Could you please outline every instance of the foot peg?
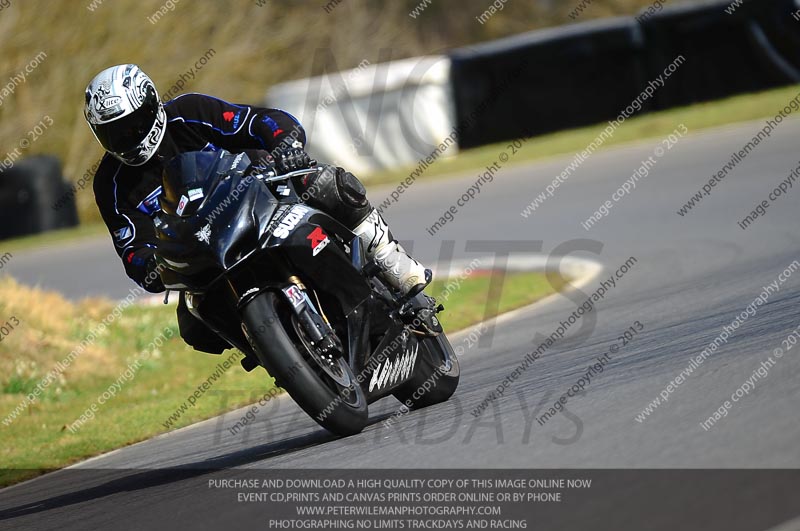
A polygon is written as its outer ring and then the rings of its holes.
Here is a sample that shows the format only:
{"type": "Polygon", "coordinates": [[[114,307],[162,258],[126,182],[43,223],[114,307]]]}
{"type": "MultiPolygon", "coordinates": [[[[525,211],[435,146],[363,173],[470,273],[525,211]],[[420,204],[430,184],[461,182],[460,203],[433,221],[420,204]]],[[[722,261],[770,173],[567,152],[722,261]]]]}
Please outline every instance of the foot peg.
{"type": "Polygon", "coordinates": [[[401,310],[400,314],[406,324],[412,325],[414,331],[421,334],[431,336],[436,336],[443,332],[442,326],[436,315],[436,314],[444,309],[443,304],[436,305],[436,300],[422,293],[419,293],[408,301],[401,310]]]}

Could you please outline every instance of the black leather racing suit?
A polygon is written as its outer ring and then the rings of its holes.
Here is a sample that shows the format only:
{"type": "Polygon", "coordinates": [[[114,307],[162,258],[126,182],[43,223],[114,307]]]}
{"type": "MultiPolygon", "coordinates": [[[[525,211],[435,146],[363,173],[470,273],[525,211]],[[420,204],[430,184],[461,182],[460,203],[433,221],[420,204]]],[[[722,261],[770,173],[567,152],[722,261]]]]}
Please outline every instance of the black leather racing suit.
{"type": "MultiPolygon", "coordinates": [[[[105,155],[95,175],[93,188],[98,207],[128,276],[147,291],[155,293],[164,291],[164,287],[157,275],[147,275],[156,269],[154,257],[157,246],[153,217],[160,210],[158,199],[161,189],[161,168],[171,158],[181,152],[225,149],[234,153],[250,150],[267,150],[276,157],[295,142],[305,145],[305,133],[300,123],[291,115],[281,110],[234,104],[203,94],[185,94],[165,103],[167,130],[158,151],[146,164],[137,167],[125,165],[109,154],[105,155]]],[[[325,166],[318,176],[299,183],[301,192],[311,190],[309,204],[326,212],[351,229],[367,217],[371,209],[363,186],[356,177],[340,168],[325,166]]],[[[206,352],[219,353],[230,346],[189,313],[182,296],[178,306],[178,319],[181,335],[189,345],[206,352]]]]}

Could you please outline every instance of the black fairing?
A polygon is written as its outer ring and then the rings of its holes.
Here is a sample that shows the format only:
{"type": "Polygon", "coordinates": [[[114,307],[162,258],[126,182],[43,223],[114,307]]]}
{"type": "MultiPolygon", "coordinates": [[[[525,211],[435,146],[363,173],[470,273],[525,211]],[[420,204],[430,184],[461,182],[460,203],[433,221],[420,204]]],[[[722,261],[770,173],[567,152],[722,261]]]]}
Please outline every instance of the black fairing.
{"type": "MultiPolygon", "coordinates": [[[[189,310],[232,345],[257,357],[242,332],[239,310],[264,290],[281,291],[296,274],[321,301],[321,307],[327,309],[333,327],[344,344],[349,364],[358,372],[368,372],[367,361],[380,345],[381,351],[404,330],[403,324],[387,316],[391,309],[373,295],[373,287],[363,274],[363,252],[354,234],[328,215],[301,202],[290,179],[271,181],[247,173],[251,159],[245,154],[234,155],[223,150],[216,152],[194,152],[181,154],[167,164],[163,176],[162,212],[155,220],[159,260],[166,266],[161,275],[166,287],[185,291],[189,310]]],[[[393,391],[402,381],[393,382],[366,393],[370,402],[393,391]]],[[[384,372],[390,361],[395,367],[408,344],[402,340],[381,367],[384,372]]],[[[368,374],[363,386],[370,384],[372,374],[368,374]]]]}
{"type": "Polygon", "coordinates": [[[234,155],[223,150],[216,152],[191,152],[178,155],[167,164],[163,175],[162,214],[156,225],[159,239],[159,253],[167,262],[171,271],[166,276],[167,287],[202,289],[225,271],[231,268],[259,245],[258,239],[278,204],[278,200],[263,186],[253,177],[244,175],[251,159],[245,154],[234,155]],[[181,200],[187,203],[181,209],[181,200]]]}

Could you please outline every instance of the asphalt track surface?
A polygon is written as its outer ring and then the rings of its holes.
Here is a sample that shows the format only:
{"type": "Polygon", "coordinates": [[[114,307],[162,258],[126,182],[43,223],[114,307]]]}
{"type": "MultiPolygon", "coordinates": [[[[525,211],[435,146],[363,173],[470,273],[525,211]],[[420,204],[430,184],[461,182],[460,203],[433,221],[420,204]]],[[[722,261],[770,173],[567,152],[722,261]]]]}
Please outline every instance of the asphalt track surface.
{"type": "MultiPolygon", "coordinates": [[[[790,277],[650,417],[640,423],[634,419],[756,296],[800,255],[796,185],[746,231],[735,224],[797,166],[800,121],[787,121],[684,218],[675,212],[761,128],[754,122],[685,137],[660,159],[649,175],[589,232],[580,226],[659,145],[658,139],[596,153],[527,220],[519,213],[567,165],[569,157],[505,168],[433,238],[425,229],[477,179],[477,175],[415,184],[385,215],[400,237],[413,238],[415,254],[426,261],[437,261],[442,240],[454,240],[457,257],[486,255],[486,241],[515,240],[515,248],[528,251],[541,239],[541,252],[593,259],[604,265],[604,272],[580,290],[588,295],[632,255],[638,262],[570,332],[587,331],[582,341],[556,343],[477,419],[469,414],[534,347],[534,333],[550,334],[580,303],[584,295],[561,296],[519,312],[497,324],[489,344],[468,348],[463,335],[452,337],[453,346],[463,346],[461,386],[450,402],[403,416],[393,428],[379,422],[397,409],[398,402],[388,398],[371,407],[374,423],[357,436],[339,440],[323,431],[285,396],[261,410],[252,429],[232,436],[228,430],[241,416],[231,413],[91,460],[77,467],[96,472],[59,471],[0,492],[0,528],[35,529],[246,528],[246,521],[261,517],[254,506],[209,502],[206,479],[232,473],[231,469],[363,468],[630,469],[800,469],[799,347],[786,353],[750,393],[734,404],[727,416],[706,432],[700,425],[749,378],[800,323],[800,270],[790,277]],[[638,320],[644,329],[616,354],[581,396],[570,398],[566,410],[540,426],[535,420],[638,320]]],[[[735,479],[695,494],[689,481],[681,488],[659,489],[652,472],[598,487],[583,510],[560,513],[541,528],[769,529],[800,515],[796,473],[791,489],[769,477],[739,485],[735,479]],[[675,514],[650,515],[642,501],[656,497],[675,514]],[[625,526],[622,514],[642,518],[636,526],[625,526]]],[[[124,296],[128,288],[106,239],[16,256],[9,270],[25,281],[59,289],[71,296],[94,293],[124,296]]],[[[370,191],[376,201],[389,193],[388,187],[370,191]]]]}

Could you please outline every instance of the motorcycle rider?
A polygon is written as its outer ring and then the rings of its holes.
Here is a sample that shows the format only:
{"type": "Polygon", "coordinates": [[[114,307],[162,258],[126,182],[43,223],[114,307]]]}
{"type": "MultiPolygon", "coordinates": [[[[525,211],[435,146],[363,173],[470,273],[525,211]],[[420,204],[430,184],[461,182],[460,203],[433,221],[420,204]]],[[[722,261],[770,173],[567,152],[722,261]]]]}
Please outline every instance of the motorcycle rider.
{"type": "MultiPolygon", "coordinates": [[[[122,64],[105,69],[95,76],[86,88],[84,116],[95,137],[107,152],[95,174],[93,186],[96,202],[128,276],[148,292],[157,293],[165,290],[157,271],[156,255],[158,245],[153,218],[158,211],[162,168],[169,159],[182,152],[226,150],[235,153],[251,150],[267,150],[271,155],[265,163],[281,174],[309,167],[311,159],[304,149],[306,138],[302,125],[290,114],[281,110],[229,103],[211,96],[195,93],[184,94],[162,104],[154,83],[136,64],[122,64]]],[[[431,281],[431,272],[407,254],[392,236],[383,218],[369,203],[364,186],[353,174],[338,167],[323,164],[321,172],[303,179],[298,194],[308,191],[308,204],[325,212],[340,221],[362,240],[367,256],[379,266],[382,278],[403,294],[416,294],[431,281]]],[[[231,346],[192,315],[181,296],[177,310],[180,333],[186,343],[204,352],[219,353],[231,346]]]]}

